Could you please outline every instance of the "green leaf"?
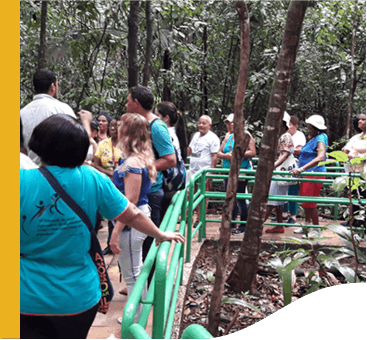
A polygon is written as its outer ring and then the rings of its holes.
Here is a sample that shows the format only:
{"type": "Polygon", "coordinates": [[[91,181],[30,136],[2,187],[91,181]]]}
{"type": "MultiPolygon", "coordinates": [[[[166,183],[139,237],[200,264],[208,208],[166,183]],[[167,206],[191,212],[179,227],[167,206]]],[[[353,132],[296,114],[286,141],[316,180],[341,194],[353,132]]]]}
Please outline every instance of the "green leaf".
{"type": "Polygon", "coordinates": [[[247,303],[247,302],[240,299],[234,298],[226,298],[222,300],[221,303],[230,304],[235,304],[250,308],[251,309],[264,316],[265,318],[265,314],[264,314],[257,308],[251,304],[247,303]]]}
{"type": "Polygon", "coordinates": [[[348,155],[341,151],[334,151],[330,153],[328,153],[328,156],[330,156],[334,158],[339,162],[347,162],[348,160],[348,155]]]}

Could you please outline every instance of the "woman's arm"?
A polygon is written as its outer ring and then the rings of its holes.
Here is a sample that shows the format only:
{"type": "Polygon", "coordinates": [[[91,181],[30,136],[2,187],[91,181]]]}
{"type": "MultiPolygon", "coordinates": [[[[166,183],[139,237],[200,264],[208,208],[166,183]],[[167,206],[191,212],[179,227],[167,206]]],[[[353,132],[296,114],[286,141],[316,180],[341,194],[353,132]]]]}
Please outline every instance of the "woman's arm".
{"type": "Polygon", "coordinates": [[[226,153],[223,152],[225,146],[228,140],[228,138],[229,134],[227,133],[223,141],[217,154],[217,157],[221,159],[226,159],[230,161],[231,161],[232,157],[232,152],[226,153]]]}
{"type": "Polygon", "coordinates": [[[107,175],[112,179],[113,173],[113,169],[105,169],[102,165],[101,159],[99,157],[95,156],[94,155],[93,164],[94,162],[93,166],[98,170],[103,173],[107,175]]]}
{"type": "Polygon", "coordinates": [[[157,228],[150,218],[149,218],[133,204],[129,203],[127,207],[123,213],[116,219],[123,224],[128,225],[145,234],[154,238],[157,246],[161,242],[173,240],[178,243],[178,242],[182,243],[186,240],[182,235],[177,232],[164,232],[157,228]]]}
{"type": "Polygon", "coordinates": [[[251,158],[256,156],[256,148],[254,138],[252,136],[249,132],[246,132],[250,135],[250,139],[249,142],[248,147],[244,154],[244,158],[251,158]]]}
{"type": "Polygon", "coordinates": [[[318,163],[324,161],[326,152],[326,148],[324,143],[320,141],[317,144],[317,156],[311,161],[305,165],[300,168],[293,170],[292,173],[294,175],[298,175],[302,172],[306,171],[306,170],[314,167],[318,165],[318,163]]]}
{"type": "Polygon", "coordinates": [[[274,169],[278,167],[280,165],[287,159],[290,154],[290,152],[288,151],[283,150],[282,152],[281,150],[281,154],[280,156],[274,164],[274,169]]]}

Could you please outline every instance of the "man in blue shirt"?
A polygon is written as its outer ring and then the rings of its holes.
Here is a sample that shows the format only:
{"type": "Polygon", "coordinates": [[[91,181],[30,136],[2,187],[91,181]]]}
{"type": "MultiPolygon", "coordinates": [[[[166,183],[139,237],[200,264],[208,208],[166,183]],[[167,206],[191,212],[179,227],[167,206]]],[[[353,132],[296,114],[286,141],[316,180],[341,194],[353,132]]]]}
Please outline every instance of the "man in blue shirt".
{"type": "MultiPolygon", "coordinates": [[[[174,148],[166,125],[162,120],[158,119],[151,126],[151,134],[153,145],[159,156],[155,161],[155,166],[158,173],[157,180],[153,185],[149,195],[148,193],[149,204],[152,210],[152,214],[151,217],[154,223],[159,227],[162,216],[160,216],[161,208],[161,204],[163,197],[163,191],[162,187],[163,175],[161,171],[169,169],[176,165],[176,160],[174,148]]],[[[141,86],[136,86],[129,89],[129,93],[127,97],[127,101],[126,108],[128,113],[136,113],[145,117],[150,124],[158,117],[151,111],[153,107],[154,99],[154,95],[148,88],[141,86]]]]}

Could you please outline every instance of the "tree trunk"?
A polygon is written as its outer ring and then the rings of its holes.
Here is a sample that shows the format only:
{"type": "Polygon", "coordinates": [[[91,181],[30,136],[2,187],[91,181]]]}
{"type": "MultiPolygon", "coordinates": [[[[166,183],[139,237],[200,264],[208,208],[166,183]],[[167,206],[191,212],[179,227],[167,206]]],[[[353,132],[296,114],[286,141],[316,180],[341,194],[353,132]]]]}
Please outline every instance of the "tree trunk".
{"type": "Polygon", "coordinates": [[[241,43],[240,66],[237,91],[235,99],[234,138],[235,142],[230,169],[227,190],[223,210],[222,221],[220,231],[220,238],[217,256],[217,262],[213,292],[209,310],[208,325],[207,329],[214,337],[217,336],[219,321],[220,323],[220,310],[225,281],[225,271],[229,250],[230,234],[230,228],[232,217],[232,213],[237,192],[237,188],[239,172],[244,153],[248,146],[249,140],[249,135],[244,133],[244,118],[243,114],[244,102],[248,72],[250,47],[249,40],[250,23],[246,4],[242,1],[237,1],[236,6],[240,19],[241,43]]]}
{"type": "Polygon", "coordinates": [[[207,62],[207,27],[205,24],[203,34],[204,56],[203,73],[203,77],[202,81],[203,85],[203,94],[204,110],[204,114],[207,115],[208,115],[208,98],[207,79],[207,70],[206,66],[207,62]]]}
{"type": "Polygon", "coordinates": [[[130,1],[130,12],[128,22],[128,29],[129,27],[128,36],[128,88],[138,85],[138,62],[137,58],[138,32],[138,21],[139,1],[130,1]]]}
{"type": "Polygon", "coordinates": [[[353,134],[353,130],[351,127],[353,108],[353,98],[354,94],[355,86],[354,87],[356,73],[355,70],[354,52],[355,42],[356,21],[357,13],[358,2],[356,0],[355,5],[355,16],[353,22],[352,34],[351,49],[351,74],[350,87],[348,103],[348,112],[346,130],[346,135],[350,138],[351,138],[353,134]]]}
{"type": "Polygon", "coordinates": [[[146,42],[145,63],[143,73],[143,86],[148,86],[148,82],[150,77],[151,67],[150,65],[151,61],[152,48],[153,26],[153,22],[151,14],[151,1],[146,1],[145,3],[146,25],[146,31],[147,33],[146,42]]]}
{"type": "Polygon", "coordinates": [[[46,44],[46,32],[47,12],[47,5],[48,1],[42,1],[41,10],[41,20],[40,37],[40,41],[38,57],[38,70],[43,69],[46,67],[46,60],[45,56],[46,44]]]}
{"type": "Polygon", "coordinates": [[[246,230],[241,246],[239,257],[234,267],[227,280],[227,282],[234,291],[239,292],[245,292],[250,291],[251,295],[256,293],[256,279],[257,267],[261,243],[261,239],[270,183],[273,171],[281,123],[286,105],[287,97],[296,56],[303,21],[307,6],[307,1],[295,1],[290,4],[288,11],[285,32],[281,51],[277,66],[276,75],[270,98],[269,109],[266,120],[262,142],[260,150],[258,166],[255,178],[255,182],[250,205],[246,230]]]}

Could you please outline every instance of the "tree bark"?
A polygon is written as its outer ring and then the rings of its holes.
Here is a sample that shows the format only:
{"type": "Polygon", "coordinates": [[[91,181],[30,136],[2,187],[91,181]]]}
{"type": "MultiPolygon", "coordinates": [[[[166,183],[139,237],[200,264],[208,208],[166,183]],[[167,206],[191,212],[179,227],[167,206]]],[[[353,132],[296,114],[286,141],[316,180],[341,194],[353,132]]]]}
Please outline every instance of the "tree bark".
{"type": "Polygon", "coordinates": [[[358,3],[356,0],[355,5],[355,16],[353,22],[352,34],[351,49],[351,76],[350,87],[348,103],[348,112],[346,130],[346,135],[350,138],[351,138],[353,133],[353,129],[351,127],[353,108],[353,101],[355,86],[355,78],[356,74],[355,69],[354,50],[355,46],[355,39],[356,23],[357,11],[358,3]]]}
{"type": "Polygon", "coordinates": [[[280,56],[277,64],[276,77],[272,89],[262,142],[260,150],[258,166],[255,178],[255,182],[250,205],[246,230],[241,246],[239,257],[234,267],[227,280],[227,282],[234,291],[256,293],[256,277],[258,260],[260,251],[262,232],[271,178],[273,171],[280,129],[285,108],[293,70],[303,22],[307,6],[307,1],[293,1],[290,5],[288,11],[285,32],[280,56]]]}
{"type": "Polygon", "coordinates": [[[151,61],[153,33],[153,22],[151,14],[151,1],[146,1],[145,3],[146,25],[146,31],[147,33],[146,42],[145,63],[143,73],[143,86],[148,86],[148,82],[150,77],[151,65],[150,66],[151,61]]]}
{"type": "Polygon", "coordinates": [[[238,80],[238,85],[235,100],[234,117],[234,138],[235,142],[230,169],[227,190],[223,210],[222,221],[220,229],[220,237],[217,255],[217,262],[213,292],[209,310],[208,325],[207,330],[215,337],[217,336],[220,319],[220,310],[225,281],[225,270],[228,256],[230,239],[230,226],[232,218],[232,213],[237,192],[237,188],[239,172],[244,153],[248,146],[249,140],[249,135],[244,133],[244,117],[243,112],[246,87],[248,73],[250,46],[249,40],[250,24],[247,8],[245,2],[241,1],[237,1],[236,6],[240,19],[241,42],[240,65],[238,80]]]}
{"type": "Polygon", "coordinates": [[[128,29],[129,27],[128,36],[128,88],[138,85],[138,58],[137,54],[138,36],[138,21],[139,1],[130,1],[130,12],[128,20],[128,29]]]}
{"type": "Polygon", "coordinates": [[[38,70],[43,69],[46,67],[46,59],[45,55],[46,47],[46,32],[47,12],[47,2],[49,1],[42,1],[41,10],[41,20],[40,37],[40,41],[38,57],[38,70]]]}

